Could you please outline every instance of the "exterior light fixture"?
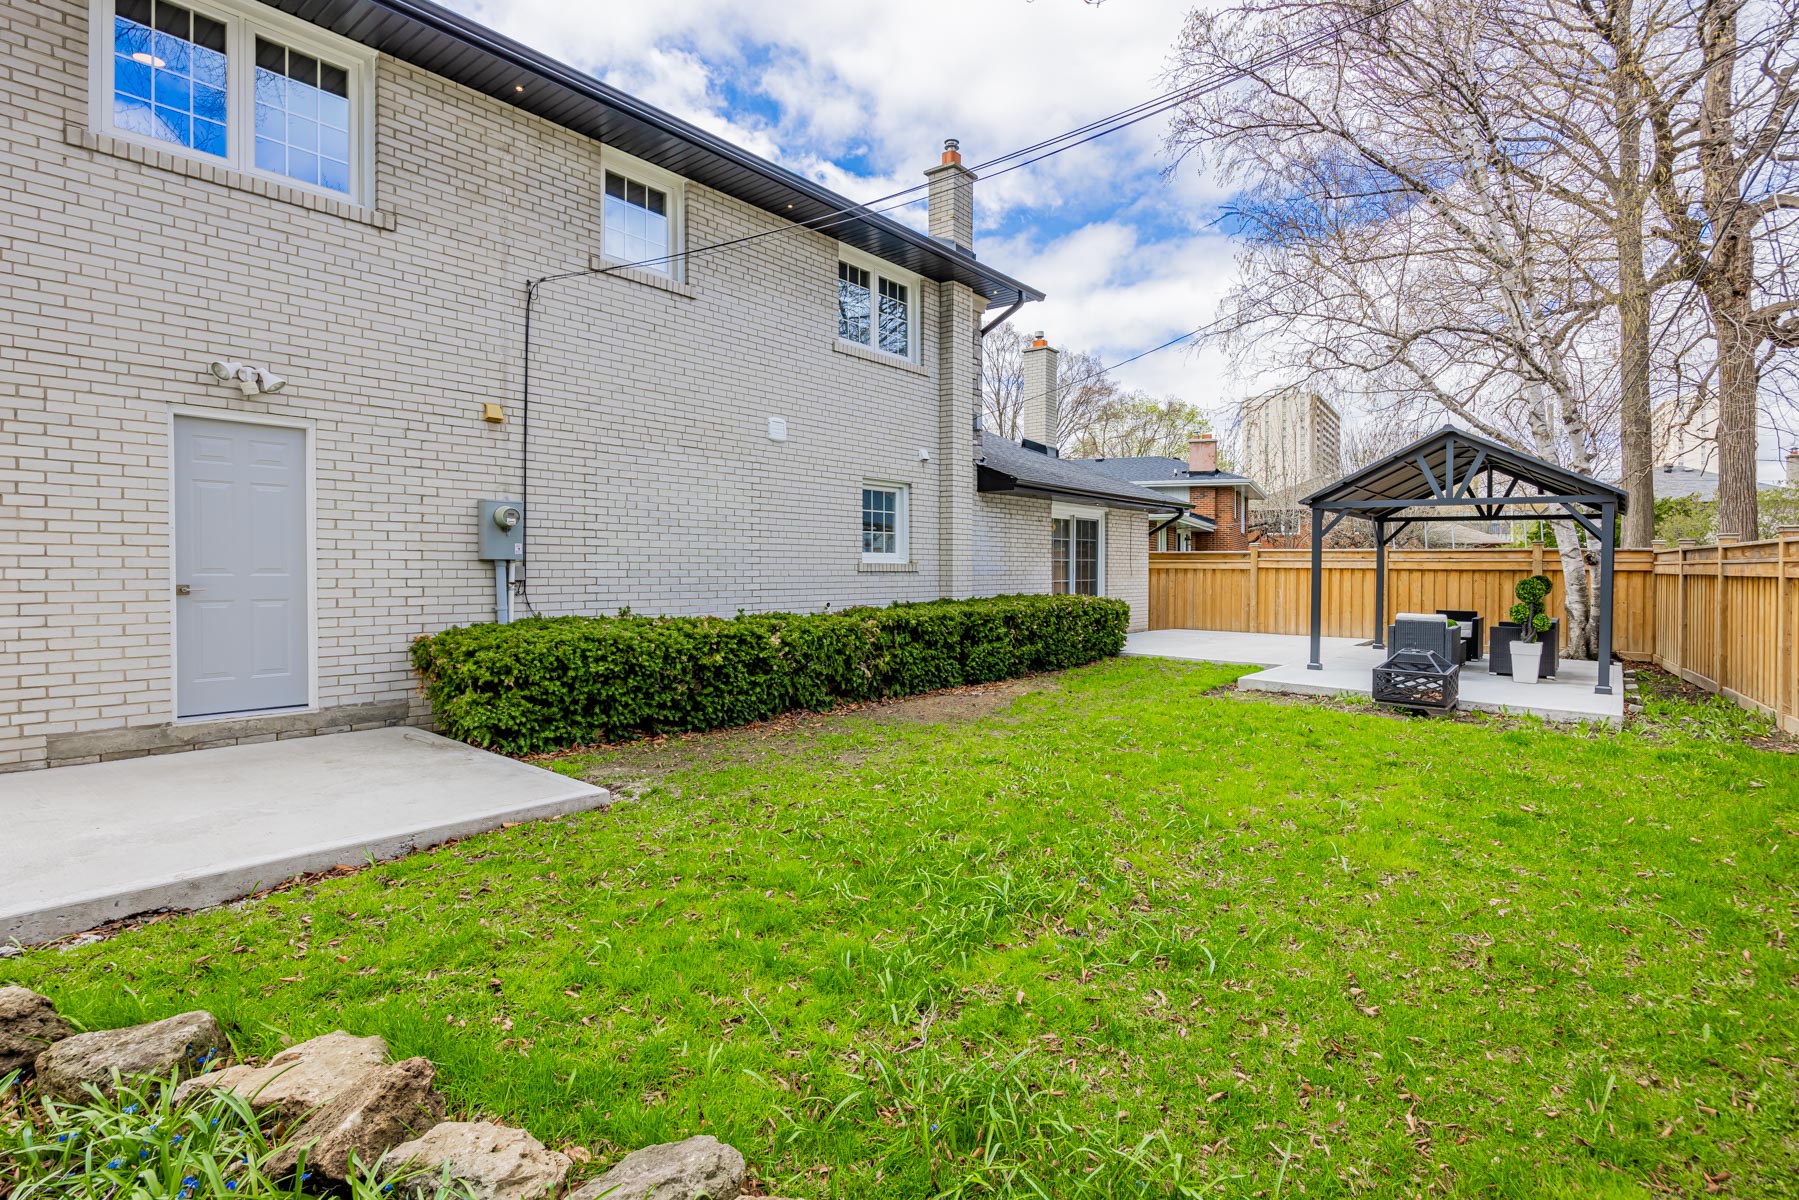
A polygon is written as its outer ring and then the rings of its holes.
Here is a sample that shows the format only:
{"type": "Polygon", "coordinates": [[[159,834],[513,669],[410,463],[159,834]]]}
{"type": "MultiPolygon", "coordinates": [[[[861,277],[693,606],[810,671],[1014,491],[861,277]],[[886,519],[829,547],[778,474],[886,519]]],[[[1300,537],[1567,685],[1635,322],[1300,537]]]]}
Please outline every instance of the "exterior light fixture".
{"type": "Polygon", "coordinates": [[[211,360],[206,368],[219,382],[233,384],[246,397],[261,394],[273,394],[281,392],[287,385],[286,379],[265,368],[260,368],[233,360],[211,360]]]}

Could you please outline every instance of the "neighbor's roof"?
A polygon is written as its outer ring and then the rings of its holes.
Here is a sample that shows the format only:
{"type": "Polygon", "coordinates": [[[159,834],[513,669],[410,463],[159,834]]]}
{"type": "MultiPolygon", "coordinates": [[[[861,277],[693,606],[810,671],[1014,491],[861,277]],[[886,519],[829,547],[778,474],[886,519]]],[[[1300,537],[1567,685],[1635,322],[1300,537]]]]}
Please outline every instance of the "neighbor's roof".
{"type": "Polygon", "coordinates": [[[1068,460],[1081,462],[1111,477],[1149,487],[1184,486],[1234,487],[1249,490],[1257,498],[1265,498],[1262,489],[1249,477],[1225,471],[1192,472],[1184,460],[1165,456],[1141,456],[1139,457],[1099,458],[1068,460]]]}
{"type": "Polygon", "coordinates": [[[1666,498],[1690,496],[1703,501],[1715,500],[1719,478],[1717,474],[1677,464],[1665,464],[1654,471],[1653,488],[1657,497],[1666,498]]]}
{"type": "Polygon", "coordinates": [[[264,0],[287,13],[616,148],[784,218],[808,223],[852,246],[933,280],[963,282],[997,305],[1045,298],[1042,292],[977,262],[974,256],[860,206],[817,183],[779,166],[429,0],[264,0]],[[854,208],[852,215],[832,215],[854,208]]]}
{"type": "Polygon", "coordinates": [[[984,493],[1007,493],[1072,498],[1114,507],[1138,508],[1171,514],[1186,507],[1186,503],[1095,471],[1082,460],[1063,460],[989,432],[981,432],[977,464],[977,489],[984,493]]]}
{"type": "Polygon", "coordinates": [[[1299,500],[1301,505],[1328,509],[1339,505],[1356,507],[1351,511],[1374,512],[1384,519],[1405,508],[1408,501],[1455,501],[1476,508],[1496,508],[1489,517],[1510,506],[1529,505],[1539,496],[1571,499],[1590,512],[1602,502],[1615,502],[1619,513],[1626,511],[1628,496],[1622,489],[1452,426],[1447,426],[1299,500]]]}

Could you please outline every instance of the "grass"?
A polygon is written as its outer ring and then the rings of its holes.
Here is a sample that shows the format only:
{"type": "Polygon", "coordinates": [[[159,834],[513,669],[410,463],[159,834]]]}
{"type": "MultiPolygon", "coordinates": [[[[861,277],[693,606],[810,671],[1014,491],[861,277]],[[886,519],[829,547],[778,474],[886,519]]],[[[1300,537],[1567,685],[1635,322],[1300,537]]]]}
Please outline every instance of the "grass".
{"type": "MultiPolygon", "coordinates": [[[[266,1169],[282,1146],[269,1140],[248,1103],[232,1094],[203,1090],[177,1104],[172,1079],[122,1080],[116,1094],[106,1095],[89,1084],[89,1095],[73,1102],[26,1099],[16,1076],[0,1077],[0,1193],[12,1200],[195,1200],[206,1196],[239,1200],[300,1200],[307,1195],[303,1149],[299,1177],[281,1180],[266,1169]]],[[[471,1190],[432,1170],[382,1162],[356,1163],[342,1192],[346,1200],[388,1200],[397,1187],[412,1200],[465,1200],[471,1190]]]]}
{"type": "Polygon", "coordinates": [[[515,828],[231,909],[157,923],[98,944],[0,962],[0,978],[39,988],[88,1026],[123,1025],[204,1005],[222,1018],[245,1054],[341,1027],[435,1059],[453,1105],[594,1153],[588,1174],[635,1146],[707,1131],[741,1148],[767,1193],[800,1197],[1029,1196],[1789,1195],[1799,1190],[1799,955],[1799,760],[1719,739],[1550,729],[1519,722],[1446,722],[1243,699],[1216,689],[1247,669],[1124,659],[959,701],[889,707],[565,757],[553,767],[635,789],[614,811],[515,828]]]}

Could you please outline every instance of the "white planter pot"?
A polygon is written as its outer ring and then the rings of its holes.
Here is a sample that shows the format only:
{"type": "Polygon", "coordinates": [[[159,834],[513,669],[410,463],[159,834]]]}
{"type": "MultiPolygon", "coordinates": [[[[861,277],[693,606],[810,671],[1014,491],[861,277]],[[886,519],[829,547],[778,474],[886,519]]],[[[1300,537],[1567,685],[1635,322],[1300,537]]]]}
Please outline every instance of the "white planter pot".
{"type": "Polygon", "coordinates": [[[1510,647],[1512,667],[1512,677],[1514,682],[1522,684],[1535,684],[1539,683],[1543,644],[1540,640],[1533,642],[1514,641],[1510,647]]]}

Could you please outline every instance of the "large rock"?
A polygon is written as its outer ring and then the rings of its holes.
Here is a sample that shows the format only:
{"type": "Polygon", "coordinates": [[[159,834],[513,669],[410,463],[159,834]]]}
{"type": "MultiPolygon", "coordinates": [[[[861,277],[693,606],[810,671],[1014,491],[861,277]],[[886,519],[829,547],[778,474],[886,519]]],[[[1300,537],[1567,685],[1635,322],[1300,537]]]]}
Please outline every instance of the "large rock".
{"type": "Polygon", "coordinates": [[[686,1200],[734,1200],[741,1193],[745,1175],[745,1159],[737,1150],[706,1134],[675,1143],[652,1145],[629,1154],[604,1175],[583,1185],[569,1196],[569,1200],[686,1200]]]}
{"type": "Polygon", "coordinates": [[[484,1122],[460,1123],[446,1122],[435,1126],[419,1138],[394,1147],[387,1156],[390,1164],[430,1169],[436,1176],[447,1165],[452,1176],[464,1183],[469,1200],[535,1200],[556,1195],[572,1165],[569,1157],[549,1150],[527,1132],[484,1122]]]}
{"type": "Polygon", "coordinates": [[[229,1053],[229,1045],[216,1019],[206,1011],[192,1011],[151,1023],[119,1029],[91,1032],[62,1039],[37,1056],[36,1069],[40,1092],[55,1099],[72,1100],[84,1097],[84,1084],[93,1083],[104,1094],[112,1094],[114,1071],[122,1076],[183,1077],[197,1074],[229,1053]]]}
{"type": "Polygon", "coordinates": [[[74,1034],[74,1028],[57,1014],[51,1000],[22,986],[0,987],[0,1077],[19,1071],[31,1069],[37,1057],[51,1045],[74,1034]]]}
{"type": "Polygon", "coordinates": [[[281,1125],[292,1125],[339,1096],[373,1070],[385,1065],[389,1056],[388,1046],[380,1036],[358,1038],[339,1030],[284,1049],[263,1067],[237,1066],[189,1079],[177,1087],[176,1100],[183,1100],[199,1089],[228,1090],[257,1108],[272,1107],[281,1125]]]}
{"type": "Polygon", "coordinates": [[[306,1154],[306,1170],[327,1180],[346,1181],[352,1153],[361,1164],[372,1165],[386,1152],[441,1122],[445,1109],[443,1098],[433,1089],[434,1068],[427,1058],[413,1058],[365,1073],[362,1078],[298,1126],[285,1147],[267,1162],[267,1175],[278,1180],[293,1174],[302,1149],[306,1154]]]}

